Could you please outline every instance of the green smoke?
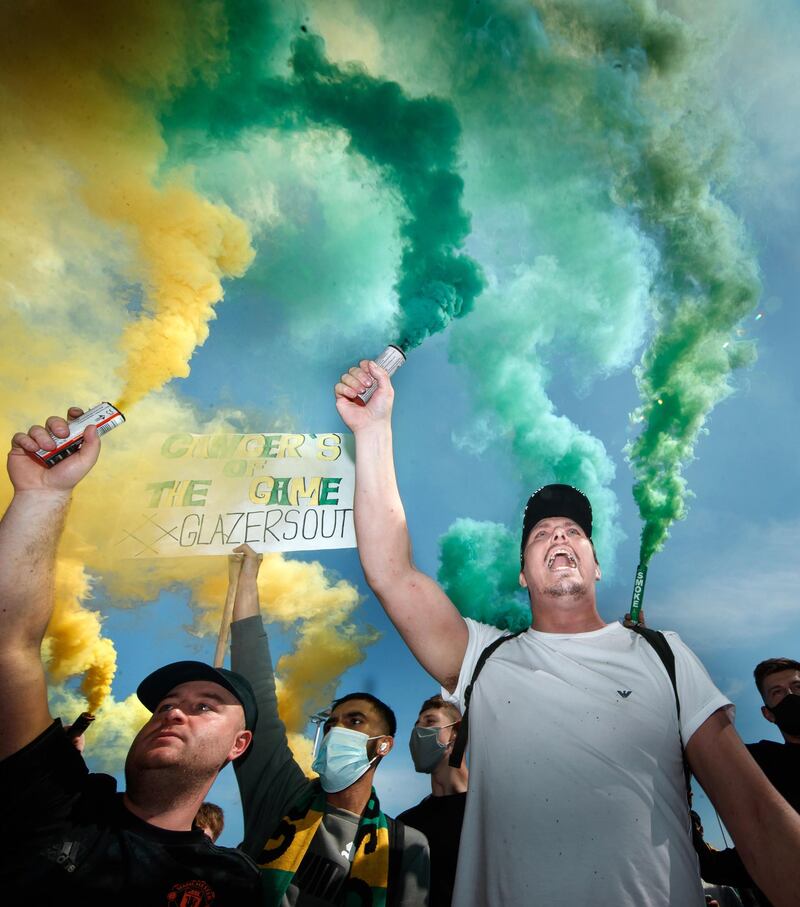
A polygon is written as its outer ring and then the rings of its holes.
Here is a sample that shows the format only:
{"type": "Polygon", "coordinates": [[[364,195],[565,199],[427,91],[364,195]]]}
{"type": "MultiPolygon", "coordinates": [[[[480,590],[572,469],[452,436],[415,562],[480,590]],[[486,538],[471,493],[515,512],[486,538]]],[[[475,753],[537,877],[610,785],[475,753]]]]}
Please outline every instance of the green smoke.
{"type": "MultiPolygon", "coordinates": [[[[420,5],[411,5],[421,16],[385,40],[389,63],[405,82],[423,70],[439,94],[452,98],[464,129],[464,172],[468,174],[465,199],[475,219],[470,247],[485,267],[489,285],[471,315],[451,328],[452,361],[464,365],[482,436],[508,441],[522,478],[521,501],[535,488],[552,480],[582,487],[594,504],[597,543],[603,568],[612,573],[615,552],[622,535],[617,523],[618,505],[612,487],[616,466],[602,441],[560,411],[551,394],[588,393],[597,378],[630,366],[646,335],[650,292],[658,259],[654,240],[641,231],[637,213],[621,207],[614,191],[642,115],[636,101],[640,80],[640,59],[634,52],[605,57],[581,48],[581,41],[555,38],[529,3],[453,4],[434,23],[435,56],[424,42],[419,53],[434,62],[424,69],[406,35],[424,31],[420,5]]],[[[379,28],[391,27],[391,15],[385,5],[379,28]]]]}
{"type": "Polygon", "coordinates": [[[664,289],[657,297],[659,305],[659,327],[637,371],[637,382],[644,402],[633,418],[645,422],[643,431],[628,449],[636,480],[634,493],[643,521],[640,562],[644,564],[662,547],[672,522],[686,515],[687,484],[682,474],[683,467],[693,456],[695,444],[713,407],[732,392],[731,370],[754,362],[755,346],[737,340],[733,329],[757,304],[760,292],[757,266],[738,220],[722,202],[709,194],[709,179],[689,170],[691,148],[669,142],[653,151],[662,179],[644,205],[645,214],[664,227],[663,256],[664,289]]]}
{"type": "MultiPolygon", "coordinates": [[[[610,573],[619,539],[613,459],[602,442],[563,413],[569,393],[589,394],[597,379],[632,366],[654,322],[657,332],[637,371],[645,432],[629,447],[645,529],[645,550],[652,553],[672,520],[685,512],[686,487],[681,472],[710,408],[729,391],[729,372],[752,354],[729,333],[756,298],[756,271],[739,226],[719,196],[727,136],[719,131],[693,67],[709,52],[683,20],[645,0],[586,2],[563,0],[422,3],[367,0],[346,7],[372,25],[379,40],[367,69],[327,59],[322,42],[279,6],[258,27],[272,36],[259,39],[247,25],[249,4],[227,4],[241,22],[228,30],[227,67],[213,87],[203,83],[176,103],[170,141],[243,148],[253,135],[273,134],[283,143],[307,135],[344,136],[350,159],[368,162],[399,217],[400,272],[395,286],[402,306],[393,333],[408,347],[475,307],[451,332],[453,361],[464,367],[484,436],[506,439],[520,467],[521,497],[545,481],[563,481],[584,488],[594,503],[601,564],[610,573]],[[483,264],[487,288],[474,306],[482,285],[480,272],[463,247],[483,264]]],[[[315,31],[314,13],[326,4],[310,2],[306,28],[315,31]]]]}
{"type": "Polygon", "coordinates": [[[643,404],[632,417],[645,427],[628,449],[635,476],[634,494],[643,522],[640,561],[644,565],[663,544],[672,522],[685,516],[688,488],[682,474],[712,408],[732,391],[730,372],[755,360],[753,345],[736,341],[735,327],[756,306],[760,291],[757,264],[740,222],[717,192],[728,176],[726,147],[729,137],[718,116],[706,106],[694,72],[708,54],[708,37],[699,36],[688,24],[646,2],[592,4],[578,22],[571,16],[580,9],[577,3],[545,2],[542,9],[557,32],[578,45],[618,54],[637,48],[645,63],[638,106],[640,121],[631,120],[633,143],[614,186],[619,203],[638,215],[642,229],[652,237],[660,256],[651,298],[657,329],[635,372],[643,404]]]}
{"type": "MultiPolygon", "coordinates": [[[[404,245],[397,291],[401,313],[397,325],[397,338],[404,349],[416,346],[429,335],[443,330],[452,319],[467,313],[484,284],[477,263],[457,251],[470,231],[470,222],[460,203],[464,184],[454,169],[461,128],[450,104],[435,98],[410,99],[397,83],[374,78],[357,65],[338,67],[325,60],[323,41],[312,34],[294,43],[291,64],[295,78],[288,86],[287,104],[291,117],[347,130],[353,150],[375,164],[401,196],[411,216],[400,226],[404,245]]],[[[266,90],[268,104],[275,99],[274,88],[266,90]]],[[[277,87],[278,98],[284,94],[282,88],[277,87]]]]}
{"type": "Polygon", "coordinates": [[[530,603],[519,587],[519,537],[500,524],[461,519],[456,521],[440,539],[440,566],[437,579],[464,616],[516,632],[531,625],[530,603]]]}
{"type": "MultiPolygon", "coordinates": [[[[386,37],[386,69],[417,90],[419,74],[440,94],[452,99],[464,128],[465,198],[476,225],[469,245],[484,265],[489,286],[470,318],[454,326],[451,336],[453,360],[466,365],[482,423],[509,440],[529,490],[549,480],[569,482],[585,489],[596,507],[601,564],[610,567],[617,539],[613,462],[601,443],[558,412],[550,397],[554,386],[561,398],[565,377],[586,392],[597,377],[631,365],[652,319],[657,329],[636,373],[643,406],[633,418],[644,422],[644,433],[630,447],[648,557],[672,520],[685,512],[686,486],[680,474],[709,412],[730,390],[730,370],[752,359],[752,350],[732,337],[732,329],[754,305],[758,291],[755,265],[739,224],[719,195],[725,179],[728,135],[707,100],[699,74],[715,41],[699,35],[682,19],[646,0],[540,0],[531,4],[504,0],[477,5],[455,1],[436,8],[418,51],[407,35],[423,32],[424,5],[411,3],[405,20],[386,37]]],[[[384,30],[394,28],[389,2],[360,6],[384,30]]]]}
{"type": "MultiPolygon", "coordinates": [[[[548,258],[538,261],[507,283],[502,293],[490,290],[470,318],[453,334],[451,348],[454,361],[466,363],[472,374],[471,385],[477,408],[487,421],[480,437],[507,439],[525,485],[521,499],[550,481],[566,482],[587,492],[595,514],[595,535],[603,565],[612,569],[613,554],[621,534],[616,524],[618,506],[611,486],[616,467],[601,441],[577,426],[566,416],[558,413],[548,394],[553,368],[545,358],[554,345],[565,311],[571,311],[570,324],[592,324],[585,318],[579,295],[580,283],[548,258]],[[539,306],[535,315],[531,316],[531,305],[539,306]]],[[[636,295],[635,261],[626,261],[616,273],[607,275],[609,296],[616,279],[622,300],[624,290],[636,295]]],[[[514,526],[520,517],[514,513],[514,526]]]]}
{"type": "MultiPolygon", "coordinates": [[[[303,26],[291,43],[288,74],[277,74],[276,49],[284,45],[279,37],[254,43],[249,28],[241,26],[248,3],[230,4],[231,27],[228,48],[229,72],[215,84],[199,83],[177,101],[167,124],[173,146],[188,142],[190,149],[209,144],[239,141],[256,130],[275,129],[289,134],[317,129],[344,130],[348,137],[348,150],[373,164],[391,193],[399,198],[404,208],[399,229],[402,252],[396,287],[399,310],[393,330],[395,341],[408,350],[446,327],[452,319],[467,314],[484,285],[479,265],[460,250],[470,230],[470,219],[462,205],[463,182],[456,169],[461,127],[450,103],[433,97],[410,98],[395,81],[373,77],[360,64],[335,65],[326,58],[323,40],[303,26]],[[259,54],[265,57],[259,68],[259,54]]],[[[263,30],[270,32],[270,21],[262,21],[263,30]]]]}

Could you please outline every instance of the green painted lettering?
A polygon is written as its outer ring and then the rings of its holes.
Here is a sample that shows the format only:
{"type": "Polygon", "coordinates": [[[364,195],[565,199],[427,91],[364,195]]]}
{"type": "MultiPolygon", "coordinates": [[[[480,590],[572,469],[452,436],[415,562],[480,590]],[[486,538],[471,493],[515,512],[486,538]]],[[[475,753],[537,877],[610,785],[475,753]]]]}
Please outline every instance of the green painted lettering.
{"type": "Polygon", "coordinates": [[[179,433],[168,436],[162,444],[161,455],[166,458],[179,458],[185,456],[191,448],[192,440],[191,434],[185,433],[179,433]]]}
{"type": "Polygon", "coordinates": [[[322,480],[319,501],[320,505],[333,505],[338,504],[338,496],[339,488],[342,478],[324,477],[322,480]],[[335,497],[330,497],[330,495],[338,495],[335,497]]]}
{"type": "Polygon", "coordinates": [[[156,508],[160,506],[165,492],[172,490],[174,485],[174,481],[164,481],[166,482],[150,483],[145,487],[151,494],[149,502],[147,506],[152,508],[156,508]]]}
{"type": "Polygon", "coordinates": [[[268,504],[288,505],[291,503],[288,496],[288,489],[290,480],[289,477],[274,477],[274,483],[268,504]]]}
{"type": "Polygon", "coordinates": [[[206,503],[206,498],[209,488],[212,484],[212,480],[191,480],[187,482],[182,502],[182,506],[193,507],[203,507],[206,503]]]}

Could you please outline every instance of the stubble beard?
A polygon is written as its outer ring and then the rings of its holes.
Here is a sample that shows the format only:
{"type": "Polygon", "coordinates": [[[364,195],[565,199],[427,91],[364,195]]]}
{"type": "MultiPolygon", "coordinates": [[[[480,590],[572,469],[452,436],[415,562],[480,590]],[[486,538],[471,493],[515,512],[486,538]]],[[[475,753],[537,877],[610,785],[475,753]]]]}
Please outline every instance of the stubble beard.
{"type": "Polygon", "coordinates": [[[155,758],[135,759],[130,754],[125,767],[126,791],[134,802],[167,805],[178,801],[194,792],[210,785],[219,770],[220,766],[209,768],[208,759],[201,759],[198,753],[182,754],[180,758],[155,758]]]}
{"type": "Polygon", "coordinates": [[[542,591],[544,596],[559,598],[569,597],[578,598],[585,596],[587,592],[587,584],[581,580],[564,578],[554,582],[552,585],[545,587],[542,591]]]}

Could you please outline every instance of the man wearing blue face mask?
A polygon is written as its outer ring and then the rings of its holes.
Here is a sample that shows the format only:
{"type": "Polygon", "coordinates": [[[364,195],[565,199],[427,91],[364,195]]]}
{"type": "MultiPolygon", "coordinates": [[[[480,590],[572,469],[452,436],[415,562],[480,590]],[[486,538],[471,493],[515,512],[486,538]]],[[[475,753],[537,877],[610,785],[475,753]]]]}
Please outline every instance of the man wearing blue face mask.
{"type": "Polygon", "coordinates": [[[405,824],[419,830],[428,838],[431,854],[431,878],[430,907],[450,907],[455,879],[468,784],[468,771],[463,756],[458,767],[450,766],[449,761],[462,715],[455,705],[444,700],[441,695],[435,695],[423,703],[410,739],[410,751],[416,771],[431,775],[431,795],[397,817],[405,824]]]}
{"type": "Polygon", "coordinates": [[[286,730],[278,715],[274,676],[268,644],[260,615],[257,584],[260,557],[245,544],[238,549],[244,556],[231,625],[232,665],[251,681],[259,708],[259,745],[237,773],[246,827],[242,848],[261,868],[266,907],[324,907],[330,905],[372,904],[376,907],[419,907],[428,903],[429,858],[427,841],[420,832],[384,815],[372,784],[378,765],[393,747],[397,721],[390,707],[369,693],[354,693],[336,700],[324,727],[325,735],[312,767],[320,779],[311,781],[296,762],[287,743],[286,730]]]}

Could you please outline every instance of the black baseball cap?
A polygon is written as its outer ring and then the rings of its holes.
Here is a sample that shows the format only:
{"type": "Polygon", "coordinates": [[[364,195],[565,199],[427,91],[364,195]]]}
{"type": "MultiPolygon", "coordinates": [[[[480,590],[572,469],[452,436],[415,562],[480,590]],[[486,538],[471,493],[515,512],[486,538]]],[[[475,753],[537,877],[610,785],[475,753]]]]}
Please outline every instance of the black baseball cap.
{"type": "Polygon", "coordinates": [[[215,668],[200,661],[179,661],[160,668],[148,675],[137,687],[137,697],[152,712],[171,690],[182,683],[199,680],[206,680],[218,684],[230,692],[240,703],[244,709],[246,729],[253,730],[257,721],[258,711],[254,692],[250,683],[243,675],[223,668],[215,668]]]}
{"type": "Polygon", "coordinates": [[[572,520],[583,529],[587,537],[591,539],[592,531],[592,510],[590,502],[584,493],[570,485],[562,484],[550,484],[538,489],[528,500],[524,514],[520,552],[521,565],[523,561],[526,542],[531,530],[540,520],[552,517],[565,517],[572,520]]]}

